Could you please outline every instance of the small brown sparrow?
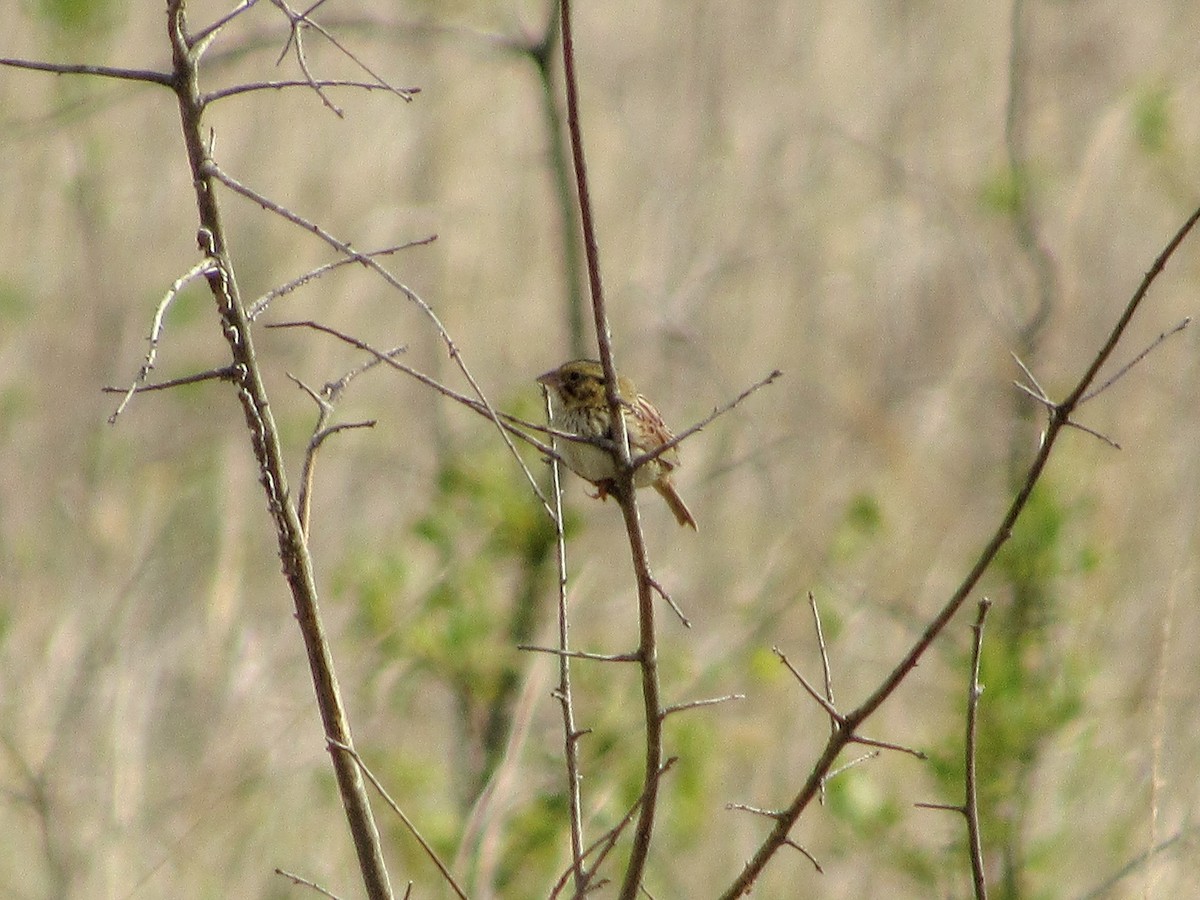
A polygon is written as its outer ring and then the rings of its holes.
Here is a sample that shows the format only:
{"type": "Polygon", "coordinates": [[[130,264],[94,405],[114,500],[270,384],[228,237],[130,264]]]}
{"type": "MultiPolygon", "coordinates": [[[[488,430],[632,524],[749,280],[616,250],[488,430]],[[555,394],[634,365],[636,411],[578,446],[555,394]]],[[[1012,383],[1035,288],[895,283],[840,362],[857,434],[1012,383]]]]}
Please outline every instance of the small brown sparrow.
{"type": "MultiPolygon", "coordinates": [[[[614,439],[603,368],[597,360],[580,359],[568,362],[538,377],[537,381],[554,393],[550,425],[557,430],[587,438],[614,439]]],[[[618,384],[631,451],[634,456],[651,451],[674,438],[657,411],[628,378],[618,377],[618,384]]],[[[633,481],[636,487],[653,486],[664,499],[680,524],[697,530],[697,523],[671,481],[670,473],[680,465],[678,450],[674,446],[636,470],[633,481]]],[[[606,485],[616,477],[616,461],[607,449],[590,443],[560,440],[559,451],[566,465],[579,476],[596,485],[602,499],[606,493],[606,485]]]]}

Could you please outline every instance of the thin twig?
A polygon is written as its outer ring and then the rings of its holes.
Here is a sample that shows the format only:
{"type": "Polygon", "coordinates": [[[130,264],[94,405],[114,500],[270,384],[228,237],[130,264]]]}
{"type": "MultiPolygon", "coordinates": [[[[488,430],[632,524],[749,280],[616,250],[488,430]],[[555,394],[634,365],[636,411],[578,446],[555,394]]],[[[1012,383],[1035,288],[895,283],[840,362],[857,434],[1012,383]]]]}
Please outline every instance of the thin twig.
{"type": "Polygon", "coordinates": [[[300,876],[277,867],[274,870],[275,874],[279,875],[288,879],[297,885],[307,887],[333,900],[340,900],[337,895],[314,882],[300,876]]]}
{"type": "Polygon", "coordinates": [[[928,760],[928,755],[922,751],[917,750],[906,746],[891,742],[866,737],[856,733],[851,737],[850,742],[852,743],[894,751],[910,755],[920,760],[928,760]]]}
{"type": "Polygon", "coordinates": [[[652,576],[650,576],[650,585],[668,604],[685,628],[691,628],[691,623],[680,607],[673,598],[671,594],[652,576]]]}
{"type": "Polygon", "coordinates": [[[881,750],[874,750],[851,760],[836,768],[831,769],[822,780],[825,782],[831,781],[845,772],[866,762],[881,756],[881,750]]]}
{"type": "Polygon", "coordinates": [[[518,644],[517,649],[523,651],[545,653],[561,657],[567,657],[602,662],[640,662],[640,657],[638,653],[613,654],[604,654],[562,649],[555,647],[548,647],[526,644],[518,644]]]}
{"type": "Polygon", "coordinates": [[[783,664],[800,683],[806,691],[828,714],[835,730],[843,723],[844,719],[831,702],[812,686],[808,681],[796,668],[776,645],[772,650],[783,664]]]}
{"type": "Polygon", "coordinates": [[[664,720],[669,716],[681,712],[721,704],[732,701],[746,700],[745,694],[734,693],[718,697],[689,701],[667,706],[662,711],[661,716],[664,720]]]}
{"type": "Polygon", "coordinates": [[[779,369],[773,371],[744,390],[736,397],[722,406],[714,409],[707,417],[677,434],[669,440],[657,446],[652,450],[635,457],[630,461],[630,465],[635,469],[646,464],[706,427],[719,417],[729,412],[763,387],[771,384],[783,374],[779,369]]]}
{"type": "MultiPolygon", "coordinates": [[[[599,851],[595,862],[588,873],[585,881],[587,885],[585,890],[590,891],[599,885],[589,883],[608,854],[615,845],[618,839],[645,801],[647,794],[644,786],[642,793],[627,811],[619,822],[592,842],[582,853],[584,860],[599,851]]],[[[561,892],[570,878],[574,867],[561,874],[550,895],[550,900],[554,900],[561,892]]],[[[659,779],[669,771],[678,760],[678,757],[669,757],[655,773],[655,780],[659,779]]],[[[577,893],[577,897],[583,894],[577,893]]]]}
{"type": "Polygon", "coordinates": [[[297,63],[310,87],[326,107],[332,111],[338,118],[344,118],[344,111],[330,100],[309,69],[303,43],[302,31],[305,26],[315,26],[315,23],[307,19],[308,11],[298,14],[294,13],[284,0],[271,0],[271,2],[285,14],[289,20],[290,26],[289,36],[277,61],[277,65],[281,62],[290,48],[294,48],[297,63]]]}
{"type": "MultiPolygon", "coordinates": [[[[234,381],[238,378],[239,372],[235,366],[226,366],[161,382],[140,385],[136,387],[135,393],[142,393],[165,390],[212,380],[234,381]]],[[[128,389],[106,386],[101,389],[102,393],[124,393],[128,389]]]]}
{"type": "Polygon", "coordinates": [[[276,80],[239,84],[207,93],[201,98],[201,102],[206,105],[235,96],[266,90],[276,91],[299,87],[310,88],[315,87],[323,89],[328,87],[360,89],[370,91],[386,91],[399,94],[402,98],[410,102],[422,90],[418,87],[398,89],[372,82],[336,79],[316,79],[312,82],[305,80],[276,80]]]}
{"type": "MultiPolygon", "coordinates": [[[[822,664],[825,692],[825,696],[830,708],[836,709],[836,702],[834,697],[831,668],[820,616],[814,593],[810,590],[807,595],[814,622],[814,627],[817,639],[822,664]]],[[[831,720],[830,725],[831,729],[835,729],[837,725],[835,720],[831,720]]]]}
{"type": "Polygon", "coordinates": [[[1102,384],[1081,397],[1078,405],[1083,405],[1101,394],[1115,384],[1166,340],[1176,334],[1181,332],[1189,326],[1192,317],[1187,317],[1172,328],[1159,334],[1156,339],[1102,384]]]}
{"type": "Polygon", "coordinates": [[[824,870],[815,857],[804,847],[789,838],[785,842],[786,845],[791,847],[800,853],[808,859],[818,873],[824,874],[824,870]]]}
{"type": "Polygon", "coordinates": [[[756,815],[773,819],[778,820],[783,812],[776,810],[769,810],[740,803],[731,803],[725,805],[725,810],[744,811],[756,815]]]}
{"type": "MultiPolygon", "coordinates": [[[[332,270],[357,262],[357,260],[343,257],[315,268],[284,284],[272,289],[249,305],[246,316],[252,321],[257,319],[267,308],[272,301],[295,290],[332,270]]],[[[426,245],[436,240],[436,234],[404,244],[368,252],[364,255],[372,258],[393,254],[403,250],[426,245]]]]}
{"type": "MultiPolygon", "coordinates": [[[[310,530],[311,497],[315,474],[315,463],[318,452],[326,439],[345,430],[374,427],[376,420],[328,425],[329,420],[332,416],[334,403],[352,378],[376,364],[378,360],[372,360],[338,380],[327,384],[320,394],[291,373],[286,376],[305,391],[318,407],[318,417],[306,451],[297,503],[301,526],[306,538],[311,537],[310,530]]],[[[403,348],[397,348],[393,353],[402,352],[403,348]]]]}
{"type": "Polygon", "coordinates": [[[331,738],[326,738],[331,751],[338,751],[348,754],[363,774],[416,840],[458,897],[462,900],[467,900],[467,896],[436,852],[383,786],[378,779],[365,763],[356,749],[331,738]]]}
{"type": "Polygon", "coordinates": [[[0,57],[0,66],[65,75],[79,74],[149,83],[170,87],[174,87],[174,79],[172,74],[164,72],[97,65],[51,63],[40,61],[6,57],[0,57]]]}
{"type": "MultiPolygon", "coordinates": [[[[1012,381],[1013,385],[1043,406],[1050,415],[1054,415],[1059,406],[1047,394],[1029,369],[1014,352],[1013,357],[1034,386],[1032,387],[1018,381],[1012,381]]],[[[1121,446],[1115,441],[1102,433],[1068,418],[1063,424],[1067,427],[1075,428],[1107,444],[1114,449],[1120,450],[1121,446]]],[[[1088,399],[1080,399],[1080,405],[1088,399]]],[[[1087,396],[1094,396],[1098,391],[1087,396]]]]}
{"type": "Polygon", "coordinates": [[[339,116],[343,118],[343,112],[331,102],[322,90],[322,84],[311,75],[303,49],[301,34],[303,27],[311,28],[318,33],[362,71],[372,78],[378,87],[388,90],[405,100],[411,102],[413,92],[393,86],[364,63],[360,58],[341,43],[322,25],[310,17],[326,0],[318,0],[301,13],[294,13],[283,0],[272,0],[273,4],[282,11],[289,20],[290,28],[289,38],[279,56],[279,62],[285,57],[289,48],[294,44],[297,61],[310,86],[318,95],[324,104],[339,116]]]}
{"type": "Polygon", "coordinates": [[[148,349],[145,360],[123,398],[108,419],[109,425],[114,424],[134,395],[144,383],[155,366],[159,342],[163,331],[165,314],[180,292],[189,284],[214,272],[216,264],[212,258],[206,257],[198,262],[195,266],[182,276],[174,281],[157,307],[148,338],[148,349]]]}
{"type": "Polygon", "coordinates": [[[193,46],[209,42],[214,37],[229,23],[256,4],[258,0],[244,0],[228,13],[202,29],[192,36],[193,46]]]}

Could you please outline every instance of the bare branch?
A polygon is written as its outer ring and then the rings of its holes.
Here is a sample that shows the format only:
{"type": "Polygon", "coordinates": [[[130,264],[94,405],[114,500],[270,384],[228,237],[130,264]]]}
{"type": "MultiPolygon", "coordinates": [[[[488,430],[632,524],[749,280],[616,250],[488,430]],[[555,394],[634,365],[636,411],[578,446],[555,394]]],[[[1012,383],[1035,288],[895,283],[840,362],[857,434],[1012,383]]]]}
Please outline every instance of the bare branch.
{"type": "MultiPolygon", "coordinates": [[[[1036,387],[1032,388],[1018,381],[1012,381],[1013,385],[1043,406],[1050,415],[1054,415],[1058,409],[1058,405],[1044,394],[1040,385],[1019,359],[1017,360],[1036,387]]],[[[1115,449],[1120,450],[1120,444],[1103,434],[1087,426],[1081,424],[1071,419],[1068,419],[1062,423],[1066,427],[1074,428],[1100,440],[1115,449]]]]}
{"type": "Polygon", "coordinates": [[[953,804],[929,802],[917,802],[912,805],[917,808],[941,811],[948,811],[960,814],[965,814],[965,810],[963,806],[959,804],[953,804]]]}
{"type": "Polygon", "coordinates": [[[728,803],[724,806],[726,810],[744,811],[752,814],[777,820],[782,816],[782,812],[777,810],[769,810],[740,803],[728,803]]]}
{"type": "Polygon", "coordinates": [[[1015,352],[1010,351],[1010,354],[1028,379],[1033,388],[1033,390],[1018,382],[1014,382],[1017,386],[1028,393],[1033,397],[1048,405],[1052,405],[1050,401],[1047,393],[1029,368],[1015,352]]]}
{"type": "Polygon", "coordinates": [[[823,869],[815,857],[801,845],[789,838],[785,841],[785,845],[793,848],[807,858],[814,867],[818,873],[824,874],[823,869]]]}
{"type": "MultiPolygon", "coordinates": [[[[592,884],[591,880],[609,853],[615,845],[617,840],[646,800],[648,790],[644,787],[642,793],[618,823],[595,840],[582,853],[584,860],[599,851],[595,862],[586,876],[585,881],[588,885],[585,892],[595,889],[600,884],[592,884]]],[[[560,894],[573,871],[573,867],[562,874],[550,895],[551,900],[560,894]]],[[[669,757],[656,771],[654,777],[657,782],[668,772],[677,761],[678,757],[669,757]]],[[[583,895],[577,891],[576,897],[583,895]]]]}
{"type": "Polygon", "coordinates": [[[343,111],[331,102],[324,92],[322,83],[315,79],[309,70],[302,42],[302,32],[304,28],[311,28],[322,36],[360,69],[372,78],[377,86],[396,94],[409,103],[412,99],[412,92],[394,87],[374,71],[334,37],[328,30],[310,17],[325,1],[318,0],[301,13],[294,12],[284,0],[270,0],[288,18],[290,26],[289,36],[279,57],[280,63],[290,48],[294,47],[298,65],[305,76],[307,85],[314,90],[326,106],[340,118],[344,117],[343,111]]]}
{"type": "MultiPolygon", "coordinates": [[[[288,378],[309,395],[320,410],[307,448],[301,479],[301,485],[297,502],[301,526],[306,537],[310,537],[311,498],[315,475],[315,464],[318,451],[328,437],[346,430],[375,427],[376,420],[331,425],[327,423],[332,416],[334,403],[354,377],[377,364],[378,360],[371,361],[348,373],[336,382],[327,383],[320,394],[291,373],[287,373],[288,378]]],[[[402,352],[403,348],[396,348],[391,354],[402,352]]]]}
{"type": "Polygon", "coordinates": [[[1073,420],[1068,420],[1063,424],[1067,427],[1081,431],[1099,440],[1114,449],[1119,450],[1123,449],[1119,443],[1100,432],[1079,423],[1073,420]]]}
{"type": "Polygon", "coordinates": [[[240,4],[224,16],[202,29],[193,36],[193,46],[206,47],[217,34],[229,23],[256,4],[258,0],[243,0],[240,4]]]}
{"type": "Polygon", "coordinates": [[[650,586],[665,600],[684,626],[691,629],[691,622],[684,614],[681,608],[676,602],[668,591],[652,576],[649,577],[650,586]]]}
{"type": "MultiPolygon", "coordinates": [[[[282,569],[292,596],[296,618],[304,645],[324,733],[349,748],[353,739],[338,685],[330,646],[320,614],[313,563],[289,489],[281,441],[255,349],[253,328],[247,320],[222,219],[217,186],[206,162],[211,158],[211,129],[205,127],[202,108],[198,105],[200,76],[196,47],[189,35],[185,0],[166,0],[166,25],[173,66],[172,83],[177,101],[181,130],[196,200],[199,223],[198,235],[202,252],[218,261],[208,280],[235,372],[236,396],[243,413],[267,507],[275,529],[282,569]]],[[[393,895],[362,771],[345,753],[332,753],[331,762],[362,876],[366,896],[376,900],[389,900],[393,895]]]]}

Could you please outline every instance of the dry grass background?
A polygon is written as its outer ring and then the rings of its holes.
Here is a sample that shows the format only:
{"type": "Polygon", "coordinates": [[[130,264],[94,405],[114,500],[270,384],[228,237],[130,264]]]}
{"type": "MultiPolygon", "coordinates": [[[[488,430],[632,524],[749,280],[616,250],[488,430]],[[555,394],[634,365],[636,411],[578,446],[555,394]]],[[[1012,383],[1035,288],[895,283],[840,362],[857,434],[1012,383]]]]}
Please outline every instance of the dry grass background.
{"type": "MultiPolygon", "coordinates": [[[[776,644],[811,675],[819,672],[805,592],[814,590],[826,616],[838,695],[850,703],[879,680],[954,585],[1007,502],[1009,448],[1029,459],[1038,435],[1014,416],[1015,331],[1034,303],[1034,271],[1005,211],[987,198],[1004,182],[1010,12],[1008,4],[792,2],[656,4],[615,0],[577,10],[585,132],[618,360],[680,428],[777,366],[786,377],[687,444],[680,483],[703,528],[683,535],[656,501],[642,503],[657,571],[694,619],[690,632],[663,618],[662,661],[667,702],[740,690],[748,699],[672,722],[667,750],[685,757],[670,779],[648,883],[657,897],[706,897],[730,881],[766,828],[725,803],[786,804],[827,733],[824,719],[768,653],[776,644]]],[[[241,415],[228,388],[213,385],[139,398],[114,428],[103,384],[126,384],[139,365],[153,308],[169,283],[195,262],[195,214],[171,96],[158,89],[5,70],[0,72],[0,748],[0,894],[16,897],[290,897],[304,894],[270,872],[281,865],[353,897],[355,868],[241,415]]],[[[229,172],[363,249],[438,234],[435,244],[399,256],[391,267],[435,307],[493,400],[508,408],[536,409],[534,377],[566,356],[558,245],[535,71],[493,39],[540,28],[543,3],[359,3],[327,3],[327,21],[373,18],[399,27],[340,27],[337,34],[394,83],[422,88],[416,102],[341,91],[342,121],[305,90],[232,99],[212,110],[218,159],[229,172]]],[[[1083,420],[1122,443],[1119,453],[1080,433],[1068,434],[1047,476],[1068,515],[1060,546],[1090,563],[1055,573],[1044,665],[1080,686],[1080,709],[1048,730],[1031,769],[1033,803],[1021,823],[1028,853],[1023,897],[1080,897],[1156,841],[1184,837],[1104,896],[1177,898],[1200,878],[1194,833],[1200,754],[1197,583],[1198,343],[1189,330],[1084,411],[1083,420]]],[[[443,670],[413,648],[432,592],[481,551],[496,521],[490,492],[458,507],[435,489],[440,465],[453,458],[503,494],[520,494],[521,477],[481,420],[391,372],[356,381],[340,416],[380,420],[329,445],[319,468],[312,544],[344,690],[360,746],[408,812],[452,858],[465,820],[462,707],[443,670]],[[448,563],[413,527],[439,511],[450,521],[457,557],[448,563]],[[384,621],[362,622],[370,590],[384,621]]],[[[1053,394],[1075,379],[1154,257],[1200,194],[1200,7],[1156,0],[1143,3],[1030,3],[1023,42],[1029,93],[1020,109],[1037,227],[1054,263],[1058,293],[1031,366],[1053,394]]],[[[970,886],[955,817],[910,807],[942,795],[926,764],[889,754],[848,775],[838,803],[806,812],[796,835],[826,867],[820,876],[796,853],[770,865],[760,897],[965,897],[970,886]]],[[[465,856],[478,895],[541,896],[568,847],[547,807],[563,781],[551,660],[522,657],[494,633],[462,645],[474,666],[523,665],[520,725],[479,842],[465,856]]],[[[582,523],[572,542],[575,645],[608,652],[630,648],[637,626],[617,509],[588,501],[576,481],[567,494],[582,523]]],[[[595,835],[627,804],[640,763],[638,687],[633,671],[578,667],[579,720],[598,732],[585,757],[584,797],[595,835]]],[[[161,4],[123,3],[76,33],[55,27],[33,2],[6,11],[0,55],[161,68],[166,55],[161,4]]],[[[365,272],[347,269],[275,304],[269,319],[316,318],[383,346],[407,343],[409,362],[453,380],[444,352],[420,314],[365,272]]],[[[924,749],[952,747],[960,728],[966,615],[867,731],[924,749]]],[[[358,361],[348,349],[312,333],[260,331],[260,349],[296,475],[314,410],[284,373],[322,384],[358,361]]],[[[223,198],[243,294],[251,297],[332,257],[323,245],[233,196],[223,198]]],[[[226,360],[210,297],[196,286],[172,308],[157,376],[182,375],[226,360]]],[[[1155,287],[1121,360],[1197,308],[1200,250],[1192,238],[1155,287]]],[[[212,59],[209,86],[273,77],[282,20],[264,3],[229,34],[254,52],[212,59]]],[[[438,897],[436,876],[384,811],[393,878],[438,897]]],[[[499,559],[474,602],[506,609],[516,566],[499,559]]],[[[348,75],[344,60],[310,38],[313,71],[348,75]]],[[[193,3],[194,24],[226,8],[193,3]]]]}

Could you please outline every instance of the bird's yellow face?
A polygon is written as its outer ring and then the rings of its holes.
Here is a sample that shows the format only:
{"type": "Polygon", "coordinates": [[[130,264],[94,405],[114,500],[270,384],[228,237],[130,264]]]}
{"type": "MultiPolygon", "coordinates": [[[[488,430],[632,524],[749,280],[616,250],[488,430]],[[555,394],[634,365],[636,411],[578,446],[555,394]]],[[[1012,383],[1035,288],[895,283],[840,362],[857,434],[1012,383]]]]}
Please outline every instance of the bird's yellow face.
{"type": "MultiPolygon", "coordinates": [[[[606,407],[607,403],[604,372],[600,362],[593,360],[583,359],[569,362],[539,377],[537,381],[554,391],[567,411],[582,408],[606,407]]],[[[620,379],[619,384],[622,389],[627,386],[623,383],[626,379],[620,379]]]]}

